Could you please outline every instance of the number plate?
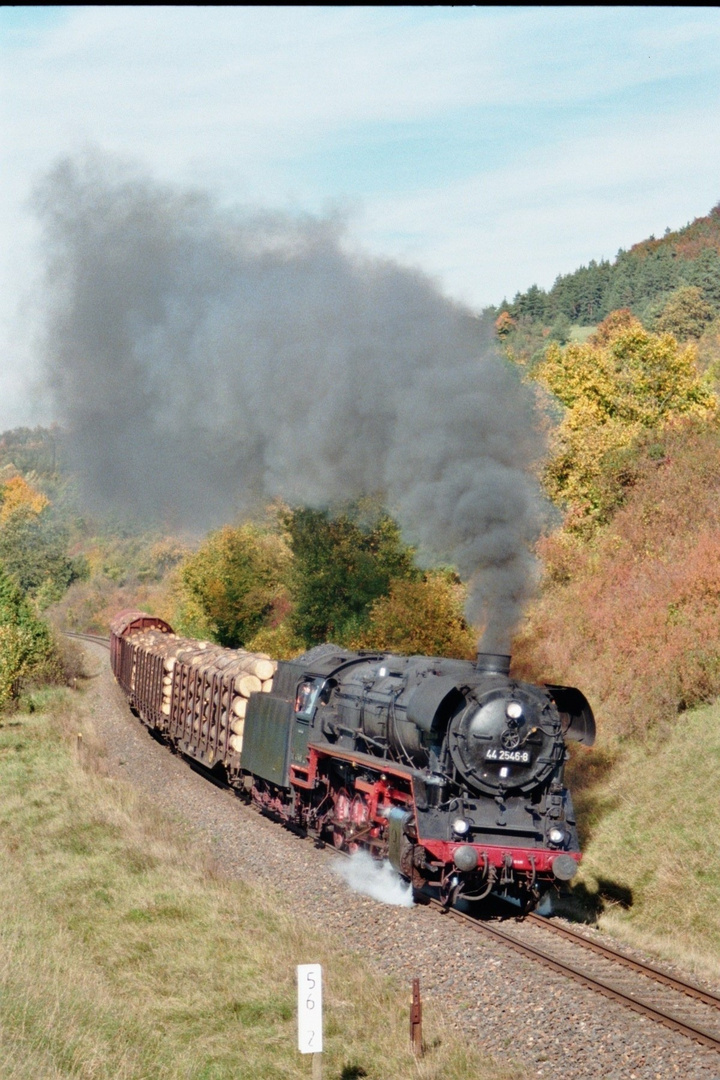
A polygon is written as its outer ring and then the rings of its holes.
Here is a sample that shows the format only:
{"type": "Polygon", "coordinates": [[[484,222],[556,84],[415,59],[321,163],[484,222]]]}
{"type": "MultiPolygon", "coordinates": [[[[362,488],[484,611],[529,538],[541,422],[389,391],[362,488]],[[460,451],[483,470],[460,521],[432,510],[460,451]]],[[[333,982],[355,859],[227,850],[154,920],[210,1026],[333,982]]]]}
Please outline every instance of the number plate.
{"type": "Polygon", "coordinates": [[[528,764],[531,760],[531,755],[529,750],[505,750],[492,747],[486,753],[485,760],[505,763],[520,764],[528,764]]]}

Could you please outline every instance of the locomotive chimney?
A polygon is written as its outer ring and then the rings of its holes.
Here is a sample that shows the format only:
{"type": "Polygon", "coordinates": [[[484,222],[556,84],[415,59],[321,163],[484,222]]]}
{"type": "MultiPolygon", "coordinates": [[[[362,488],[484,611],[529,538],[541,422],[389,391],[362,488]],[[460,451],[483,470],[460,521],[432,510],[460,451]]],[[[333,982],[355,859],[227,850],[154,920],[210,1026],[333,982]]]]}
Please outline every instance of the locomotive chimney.
{"type": "Polygon", "coordinates": [[[476,664],[476,669],[480,672],[490,674],[499,674],[508,676],[510,668],[511,656],[506,654],[499,654],[484,652],[478,652],[476,664]]]}

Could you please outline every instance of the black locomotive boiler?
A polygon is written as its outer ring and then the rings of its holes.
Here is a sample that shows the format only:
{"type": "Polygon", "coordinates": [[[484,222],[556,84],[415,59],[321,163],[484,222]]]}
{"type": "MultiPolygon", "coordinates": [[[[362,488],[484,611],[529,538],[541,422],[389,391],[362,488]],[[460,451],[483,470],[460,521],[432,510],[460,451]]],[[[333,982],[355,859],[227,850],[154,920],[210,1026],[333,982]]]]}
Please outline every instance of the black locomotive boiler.
{"type": "Polygon", "coordinates": [[[532,685],[509,677],[510,657],[482,652],[475,663],[450,659],[352,652],[332,645],[321,645],[295,660],[277,663],[273,677],[248,696],[245,706],[238,699],[237,658],[249,655],[208,645],[198,661],[198,644],[174,638],[168,625],[138,613],[125,613],[113,622],[112,667],[142,719],[188,756],[223,771],[230,784],[255,804],[319,839],[351,852],[363,848],[391,863],[416,888],[435,886],[448,906],[460,897],[473,902],[498,894],[530,910],[553,883],[569,881],[576,873],[580,852],[571,797],[563,778],[568,739],[592,745],[595,733],[593,714],[582,692],[571,687],[532,685]],[[174,654],[169,675],[167,652],[174,654]]]}

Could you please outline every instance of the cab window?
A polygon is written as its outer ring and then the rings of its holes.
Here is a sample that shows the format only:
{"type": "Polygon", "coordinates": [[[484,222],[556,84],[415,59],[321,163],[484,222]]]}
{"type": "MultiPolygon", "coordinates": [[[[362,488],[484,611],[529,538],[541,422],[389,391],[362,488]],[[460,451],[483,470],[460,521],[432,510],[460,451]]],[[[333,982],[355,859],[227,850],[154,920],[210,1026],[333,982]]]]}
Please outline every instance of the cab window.
{"type": "Polygon", "coordinates": [[[307,719],[311,719],[319,694],[323,684],[322,680],[311,680],[307,679],[298,684],[295,701],[295,712],[298,718],[307,719]]]}

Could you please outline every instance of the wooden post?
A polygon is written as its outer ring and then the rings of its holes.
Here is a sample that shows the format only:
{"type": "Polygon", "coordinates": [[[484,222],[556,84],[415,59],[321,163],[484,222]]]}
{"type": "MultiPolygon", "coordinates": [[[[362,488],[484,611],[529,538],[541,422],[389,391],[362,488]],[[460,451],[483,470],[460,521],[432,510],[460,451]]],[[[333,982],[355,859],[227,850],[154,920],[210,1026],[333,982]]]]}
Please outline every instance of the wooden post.
{"type": "Polygon", "coordinates": [[[312,1056],[312,1080],[322,1080],[322,1053],[314,1053],[312,1056]]]}
{"type": "Polygon", "coordinates": [[[423,1055],[422,1024],[422,1006],[420,994],[420,985],[419,978],[414,978],[412,988],[412,1000],[410,1014],[410,1037],[414,1053],[419,1057],[423,1055]]]}

